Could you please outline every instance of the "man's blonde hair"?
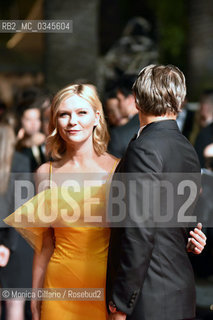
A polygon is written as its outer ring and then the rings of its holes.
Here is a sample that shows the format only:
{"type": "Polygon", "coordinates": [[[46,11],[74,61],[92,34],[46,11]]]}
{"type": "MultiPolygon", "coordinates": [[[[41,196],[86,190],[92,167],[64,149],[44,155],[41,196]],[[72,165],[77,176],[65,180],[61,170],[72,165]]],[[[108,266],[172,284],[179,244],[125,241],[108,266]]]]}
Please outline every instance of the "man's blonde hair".
{"type": "Polygon", "coordinates": [[[185,79],[184,74],[176,67],[172,65],[149,65],[141,70],[133,86],[133,90],[135,97],[136,103],[139,110],[146,114],[150,115],[159,116],[164,115],[167,113],[177,114],[180,112],[184,102],[186,94],[186,90],[185,79]]]}
{"type": "Polygon", "coordinates": [[[100,113],[100,117],[98,125],[94,127],[93,134],[93,144],[95,152],[99,155],[103,154],[107,150],[107,146],[109,141],[109,136],[101,102],[99,99],[95,86],[91,85],[81,84],[74,84],[66,87],[59,91],[55,96],[52,103],[51,108],[51,113],[49,125],[49,132],[50,134],[47,138],[47,154],[55,160],[61,159],[66,150],[66,144],[57,131],[57,120],[58,110],[61,102],[70,97],[76,95],[87,101],[93,108],[94,112],[99,111],[100,113]]]}

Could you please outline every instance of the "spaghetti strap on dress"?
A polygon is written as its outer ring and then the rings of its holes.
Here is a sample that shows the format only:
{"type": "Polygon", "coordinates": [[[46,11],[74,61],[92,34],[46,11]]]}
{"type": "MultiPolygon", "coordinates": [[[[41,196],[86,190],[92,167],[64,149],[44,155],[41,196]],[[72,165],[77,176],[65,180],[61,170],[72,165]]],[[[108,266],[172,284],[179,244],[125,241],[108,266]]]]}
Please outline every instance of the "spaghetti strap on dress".
{"type": "Polygon", "coordinates": [[[49,187],[51,190],[52,186],[52,161],[50,161],[49,168],[49,187]]]}

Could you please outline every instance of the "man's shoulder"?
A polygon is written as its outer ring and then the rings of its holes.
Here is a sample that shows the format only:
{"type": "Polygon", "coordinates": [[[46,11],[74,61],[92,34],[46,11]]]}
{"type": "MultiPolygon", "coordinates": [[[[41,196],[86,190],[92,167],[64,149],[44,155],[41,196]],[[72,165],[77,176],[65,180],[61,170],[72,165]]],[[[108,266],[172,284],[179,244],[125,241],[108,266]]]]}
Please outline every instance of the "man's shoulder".
{"type": "Polygon", "coordinates": [[[158,131],[158,132],[150,126],[151,127],[144,128],[140,134],[139,137],[136,138],[131,141],[130,146],[133,148],[146,148],[150,149],[153,148],[155,149],[159,147],[163,142],[163,136],[167,133],[163,130],[158,131]]]}
{"type": "Polygon", "coordinates": [[[147,142],[148,143],[154,144],[157,148],[159,144],[160,145],[165,144],[165,141],[169,143],[169,141],[174,142],[176,139],[179,140],[181,139],[185,141],[187,140],[180,131],[175,120],[166,120],[162,121],[158,121],[150,123],[144,127],[138,139],[138,143],[142,142],[143,140],[143,144],[147,142]]]}
{"type": "MultiPolygon", "coordinates": [[[[186,137],[178,130],[169,130],[163,128],[159,128],[158,124],[154,124],[156,125],[144,128],[139,137],[131,141],[128,148],[128,152],[143,152],[149,155],[158,155],[163,159],[167,157],[171,157],[178,153],[182,152],[184,154],[189,153],[193,154],[195,158],[197,157],[196,153],[193,147],[186,137]],[[173,155],[170,153],[173,152],[173,155]]],[[[170,127],[172,128],[172,123],[170,127]]],[[[174,128],[175,129],[175,125],[174,128]]]]}

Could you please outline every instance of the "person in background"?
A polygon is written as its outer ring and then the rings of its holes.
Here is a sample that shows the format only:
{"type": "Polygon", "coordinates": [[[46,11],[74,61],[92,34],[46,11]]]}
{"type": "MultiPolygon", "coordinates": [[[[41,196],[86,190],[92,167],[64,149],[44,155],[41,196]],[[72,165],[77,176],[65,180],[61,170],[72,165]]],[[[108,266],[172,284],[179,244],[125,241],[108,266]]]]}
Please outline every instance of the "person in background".
{"type": "MultiPolygon", "coordinates": [[[[15,180],[25,178],[24,172],[30,172],[30,164],[28,158],[20,153],[15,151],[16,138],[12,127],[7,122],[0,122],[0,177],[1,181],[0,188],[0,215],[1,219],[0,238],[0,282],[2,288],[29,288],[31,285],[31,280],[32,256],[33,258],[32,250],[26,242],[14,229],[6,227],[6,225],[1,220],[14,210],[14,196],[15,192],[14,185],[15,180]]],[[[24,309],[25,303],[24,299],[22,300],[8,299],[6,302],[6,320],[24,320],[24,309]]]]}
{"type": "Polygon", "coordinates": [[[128,117],[123,117],[120,111],[119,106],[119,102],[116,95],[116,90],[115,90],[108,92],[105,97],[104,109],[106,116],[107,122],[108,120],[109,128],[111,129],[114,127],[120,126],[126,124],[128,121],[128,117]]]}
{"type": "Polygon", "coordinates": [[[213,199],[212,195],[213,185],[213,143],[205,147],[203,154],[205,167],[201,171],[201,184],[202,188],[200,198],[199,196],[198,202],[195,208],[195,214],[197,217],[198,221],[201,221],[203,226],[203,231],[207,237],[208,240],[202,254],[197,257],[190,255],[190,259],[195,273],[195,282],[197,286],[197,296],[196,298],[197,302],[196,319],[212,319],[212,313],[211,308],[212,302],[213,284],[212,280],[213,274],[213,199]]]}
{"type": "Polygon", "coordinates": [[[51,109],[51,103],[52,102],[49,101],[45,102],[42,106],[41,110],[42,114],[42,131],[44,134],[46,138],[49,134],[49,124],[51,109]]]}
{"type": "Polygon", "coordinates": [[[6,104],[2,101],[0,99],[0,121],[4,115],[4,113],[5,113],[7,108],[6,104]]]}
{"type": "Polygon", "coordinates": [[[213,122],[213,89],[208,89],[203,92],[201,96],[200,103],[199,116],[199,120],[200,128],[204,128],[206,127],[213,122]]]}
{"type": "Polygon", "coordinates": [[[203,153],[204,158],[205,168],[213,172],[213,143],[212,143],[208,145],[207,145],[204,150],[203,153]]]}
{"type": "Polygon", "coordinates": [[[50,95],[46,95],[44,100],[41,106],[41,119],[42,123],[41,127],[42,131],[45,136],[45,140],[42,144],[41,147],[42,153],[44,156],[46,161],[48,160],[48,156],[46,150],[46,138],[48,137],[49,133],[49,122],[51,114],[51,102],[52,98],[50,95]]]}
{"type": "Polygon", "coordinates": [[[40,100],[36,101],[36,100],[30,104],[24,102],[20,107],[21,119],[21,128],[18,134],[18,139],[16,147],[17,151],[18,151],[25,155],[29,158],[31,166],[31,172],[34,172],[41,164],[45,162],[45,156],[42,151],[41,145],[45,142],[45,135],[40,132],[41,128],[41,119],[40,100]]]}
{"type": "Polygon", "coordinates": [[[199,121],[201,130],[200,131],[195,141],[195,145],[194,146],[199,158],[200,164],[202,168],[205,167],[205,162],[203,153],[206,146],[212,143],[213,141],[213,89],[209,89],[209,90],[204,91],[201,97],[200,107],[199,114],[199,121]]]}
{"type": "Polygon", "coordinates": [[[187,100],[186,98],[182,109],[178,114],[176,119],[179,129],[185,137],[189,140],[192,132],[195,119],[196,112],[194,110],[190,110],[188,107],[187,100]]]}
{"type": "Polygon", "coordinates": [[[139,128],[139,121],[138,112],[135,106],[135,99],[132,90],[132,86],[136,77],[133,75],[125,75],[117,82],[116,89],[116,96],[118,100],[118,104],[121,115],[125,118],[128,118],[128,122],[121,126],[113,128],[110,132],[110,140],[108,148],[108,151],[116,157],[121,158],[124,154],[126,150],[128,145],[134,134],[136,134],[139,128]]]}

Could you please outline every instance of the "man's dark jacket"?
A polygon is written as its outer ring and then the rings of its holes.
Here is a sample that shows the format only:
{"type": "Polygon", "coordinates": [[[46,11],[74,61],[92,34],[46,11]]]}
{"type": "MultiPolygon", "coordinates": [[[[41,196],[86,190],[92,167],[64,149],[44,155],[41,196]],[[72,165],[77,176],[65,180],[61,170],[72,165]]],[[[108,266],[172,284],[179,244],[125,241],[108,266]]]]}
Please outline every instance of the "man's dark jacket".
{"type": "MultiPolygon", "coordinates": [[[[165,227],[142,227],[137,225],[132,228],[112,228],[109,250],[107,278],[107,304],[111,299],[120,310],[127,314],[127,320],[176,320],[193,318],[195,314],[195,289],[193,272],[186,249],[188,234],[188,229],[184,227],[169,228],[165,227]]],[[[185,173],[191,173],[199,176],[200,170],[199,162],[195,151],[192,146],[179,130],[175,120],[164,120],[149,124],[142,131],[139,137],[132,140],[129,145],[125,155],[118,166],[116,172],[121,173],[183,173],[183,179],[187,177],[185,173]]],[[[127,220],[131,213],[127,211],[127,220]]],[[[164,206],[158,210],[164,210],[164,206]]]]}

